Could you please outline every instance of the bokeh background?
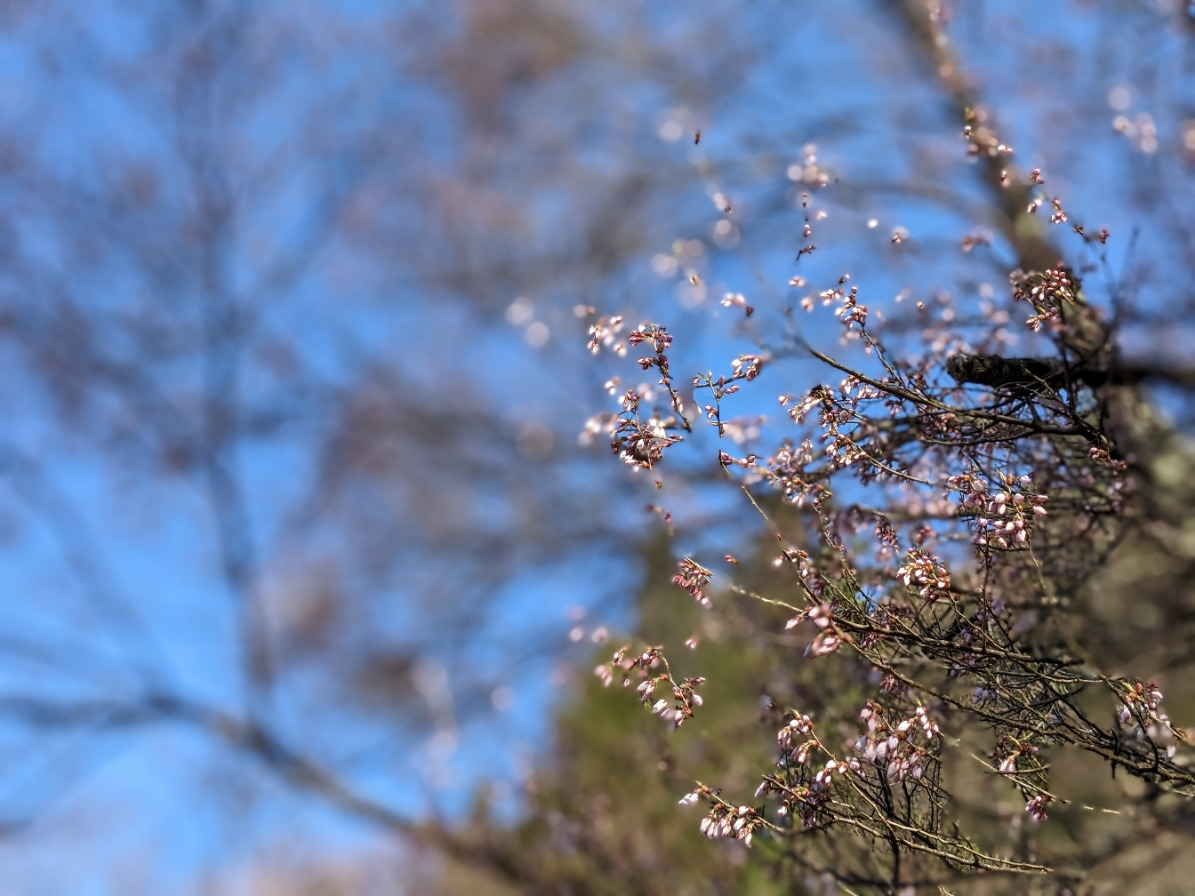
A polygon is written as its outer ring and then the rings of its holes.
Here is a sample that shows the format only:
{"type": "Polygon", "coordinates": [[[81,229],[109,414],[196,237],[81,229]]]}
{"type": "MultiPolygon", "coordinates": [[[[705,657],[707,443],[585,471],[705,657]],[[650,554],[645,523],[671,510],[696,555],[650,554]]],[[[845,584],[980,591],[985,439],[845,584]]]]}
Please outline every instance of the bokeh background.
{"type": "MultiPolygon", "coordinates": [[[[590,415],[614,407],[603,386],[618,365],[584,349],[591,312],[657,319],[677,334],[674,370],[718,369],[782,322],[795,274],[826,286],[848,270],[879,306],[962,294],[980,321],[1014,263],[967,156],[961,121],[902,3],[873,0],[699,4],[669,0],[446,0],[435,2],[9,1],[0,5],[0,832],[0,893],[454,892],[500,865],[494,852],[428,848],[427,830],[535,838],[535,813],[582,816],[602,806],[564,797],[605,772],[582,757],[653,719],[604,701],[588,684],[602,632],[690,624],[685,596],[660,592],[672,572],[648,484],[578,437],[590,415]],[[818,197],[818,251],[802,260],[802,192],[818,197]],[[720,299],[741,292],[758,311],[751,330],[720,299]]],[[[1195,310],[1195,12],[1182,0],[1073,0],[1053,2],[941,2],[962,68],[1017,154],[1089,229],[1125,235],[1111,261],[1138,284],[1125,350],[1183,359],[1195,310]]],[[[680,544],[751,537],[753,511],[697,470],[673,496],[680,544]]],[[[776,389],[800,394],[826,374],[794,357],[776,375],[776,389]]],[[[832,324],[808,323],[805,336],[833,347],[832,324]]],[[[691,830],[683,848],[709,854],[691,830]]]]}

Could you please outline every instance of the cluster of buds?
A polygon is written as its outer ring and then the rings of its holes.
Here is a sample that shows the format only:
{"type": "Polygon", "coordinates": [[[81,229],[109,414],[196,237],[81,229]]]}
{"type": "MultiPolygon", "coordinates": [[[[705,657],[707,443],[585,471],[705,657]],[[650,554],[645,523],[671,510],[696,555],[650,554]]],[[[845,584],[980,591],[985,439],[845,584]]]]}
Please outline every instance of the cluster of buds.
{"type": "Polygon", "coordinates": [[[948,481],[951,488],[962,493],[961,512],[973,519],[974,533],[973,541],[977,546],[1007,549],[1026,546],[1035,517],[1047,515],[1045,504],[1049,497],[1032,491],[1032,479],[1026,475],[1018,477],[1001,472],[997,474],[997,488],[993,489],[985,479],[975,474],[965,474],[950,477],[948,481]]]}
{"type": "MultiPolygon", "coordinates": [[[[625,355],[627,348],[645,344],[653,348],[654,354],[639,358],[638,363],[643,370],[658,369],[660,373],[659,385],[668,393],[672,413],[665,417],[658,411],[641,411],[641,407],[652,402],[652,386],[626,390],[621,397],[621,411],[616,415],[598,415],[587,422],[581,441],[586,444],[602,428],[610,434],[612,451],[630,466],[651,469],[661,459],[665,449],[683,440],[674,430],[690,430],[681,399],[672,384],[666,351],[673,339],[664,327],[646,323],[630,333],[625,342],[616,341],[623,325],[622,317],[600,318],[590,329],[589,349],[595,354],[603,347],[612,347],[616,354],[625,355]]],[[[613,378],[606,383],[607,390],[615,394],[620,379],[613,378]]]]}
{"type": "Polygon", "coordinates": [[[679,728],[685,720],[693,716],[695,708],[703,704],[702,698],[695,689],[706,681],[704,677],[687,678],[678,684],[673,682],[668,674],[642,681],[637,688],[640,702],[650,705],[652,712],[679,728]],[[668,697],[662,697],[655,699],[658,693],[665,690],[670,692],[668,697]]]}
{"type": "Polygon", "coordinates": [[[983,156],[994,157],[1013,154],[1013,148],[1000,141],[988,123],[989,117],[987,109],[981,105],[967,110],[963,136],[968,142],[968,154],[975,157],[983,156]]]}
{"type": "Polygon", "coordinates": [[[1167,714],[1159,709],[1163,695],[1154,683],[1130,682],[1126,686],[1122,704],[1118,712],[1118,721],[1123,728],[1134,731],[1138,740],[1165,743],[1165,754],[1167,759],[1172,758],[1177,750],[1177,739],[1182,735],[1172,725],[1167,714]]]}
{"type": "Polygon", "coordinates": [[[789,767],[804,765],[808,758],[810,751],[819,745],[809,716],[801,715],[790,720],[777,734],[777,741],[782,753],[781,765],[789,767]]]}
{"type": "Polygon", "coordinates": [[[818,628],[818,632],[814,639],[806,648],[806,655],[812,657],[824,656],[836,652],[845,637],[835,627],[832,610],[829,604],[820,604],[809,611],[807,618],[818,628]]]}
{"type": "Polygon", "coordinates": [[[857,287],[852,286],[847,294],[843,295],[841,289],[826,292],[822,294],[823,299],[837,297],[841,299],[841,304],[835,310],[835,315],[849,331],[853,324],[857,324],[860,329],[865,328],[868,310],[866,305],[857,304],[857,287]]]}
{"type": "Polygon", "coordinates": [[[899,544],[898,536],[887,517],[877,516],[874,526],[874,531],[877,547],[877,558],[881,563],[894,557],[899,544]]]}
{"type": "Polygon", "coordinates": [[[752,354],[747,354],[736,357],[731,363],[733,379],[743,379],[750,381],[756,378],[760,373],[768,357],[752,354]]]}
{"type": "Polygon", "coordinates": [[[724,451],[719,451],[718,458],[719,464],[724,468],[728,468],[732,466],[739,466],[749,470],[751,468],[755,466],[758,456],[753,453],[751,453],[741,458],[737,458],[724,451]]]}
{"type": "Polygon", "coordinates": [[[669,361],[665,351],[672,345],[672,337],[664,327],[649,323],[645,323],[628,335],[627,344],[632,348],[644,343],[653,349],[655,355],[639,357],[638,364],[642,370],[658,369],[660,376],[659,383],[669,395],[672,410],[680,419],[680,423],[687,431],[690,427],[685,417],[685,411],[681,397],[674,387],[671,379],[669,361]]]}
{"type": "Polygon", "coordinates": [[[781,808],[785,814],[794,809],[798,811],[804,827],[811,828],[817,825],[823,820],[822,809],[830,802],[834,778],[844,776],[852,772],[859,772],[861,767],[857,759],[852,758],[846,761],[829,759],[815,775],[809,786],[797,792],[796,799],[787,801],[781,808]]]}
{"type": "Polygon", "coordinates": [[[748,806],[733,807],[719,804],[712,808],[702,821],[700,827],[702,834],[711,839],[732,838],[743,842],[747,847],[751,846],[753,834],[765,823],[755,808],[748,806]]]}
{"type": "Polygon", "coordinates": [[[1052,797],[1048,793],[1040,792],[1029,800],[1026,805],[1026,811],[1034,822],[1040,823],[1047,818],[1047,806],[1052,801],[1052,797]]]}
{"type": "Polygon", "coordinates": [[[824,405],[828,400],[832,400],[832,395],[826,386],[816,386],[797,403],[793,404],[793,397],[789,395],[781,395],[779,399],[781,406],[787,408],[787,412],[794,423],[801,424],[811,410],[824,405]]]}
{"type": "Polygon", "coordinates": [[[595,673],[606,687],[612,682],[616,670],[622,672],[622,683],[624,687],[629,685],[633,673],[637,673],[637,678],[644,679],[649,677],[651,671],[659,667],[664,662],[660,647],[648,647],[637,656],[630,655],[630,646],[623,646],[614,653],[611,660],[596,667],[595,673]]]}
{"type": "Polygon", "coordinates": [[[641,344],[646,344],[654,350],[655,358],[647,357],[639,359],[640,366],[645,370],[654,366],[659,368],[666,373],[668,369],[667,357],[663,355],[672,343],[672,336],[668,333],[666,328],[652,323],[645,323],[629,334],[627,341],[629,346],[636,347],[641,344]]]}
{"type": "Polygon", "coordinates": [[[810,788],[811,794],[828,794],[830,790],[834,776],[842,777],[851,772],[860,772],[861,764],[854,758],[843,761],[829,759],[822,768],[815,775],[810,788]]]}
{"type": "Polygon", "coordinates": [[[718,427],[720,436],[729,435],[741,444],[749,433],[754,437],[758,437],[758,424],[765,421],[766,417],[757,417],[754,424],[740,424],[741,439],[726,431],[732,426],[721,419],[720,401],[723,397],[737,393],[741,388],[737,381],[743,380],[750,381],[758,377],[764,365],[770,358],[766,355],[745,354],[737,357],[731,361],[732,372],[729,378],[722,374],[716,378],[711,372],[694,376],[693,385],[695,390],[709,389],[715,400],[715,404],[704,406],[705,417],[718,427]]]}
{"type": "Polygon", "coordinates": [[[952,599],[950,575],[937,556],[931,556],[919,550],[912,549],[907,552],[904,565],[896,570],[896,577],[902,581],[907,588],[916,588],[919,597],[931,603],[941,598],[952,599]]]}
{"type": "Polygon", "coordinates": [[[726,293],[721,301],[722,307],[739,307],[744,309],[744,313],[746,317],[750,317],[754,312],[754,308],[748,303],[745,297],[740,293],[726,293]]]}
{"type": "Polygon", "coordinates": [[[813,446],[811,440],[805,439],[800,446],[794,446],[791,442],[785,441],[778,450],[767,459],[764,467],[759,476],[775,489],[783,494],[786,501],[802,506],[810,494],[824,490],[824,485],[810,481],[805,475],[806,467],[813,461],[813,446]]]}
{"type": "Polygon", "coordinates": [[[703,698],[695,691],[707,680],[702,677],[685,678],[678,683],[674,681],[659,647],[648,647],[636,656],[631,655],[629,647],[625,646],[615,652],[611,660],[596,667],[595,673],[606,687],[612,682],[616,671],[622,672],[622,686],[628,687],[634,674],[640,681],[637,690],[640,701],[649,706],[653,712],[678,727],[687,719],[693,716],[695,708],[703,705],[703,698]],[[662,666],[666,670],[656,676],[652,673],[662,666]]]}
{"type": "Polygon", "coordinates": [[[880,687],[881,692],[896,699],[900,699],[908,693],[910,686],[907,682],[893,675],[887,675],[881,680],[880,687]]]}
{"type": "Polygon", "coordinates": [[[941,736],[939,728],[923,707],[918,706],[912,716],[892,726],[884,719],[882,705],[870,700],[859,715],[867,724],[867,733],[859,738],[855,745],[855,752],[864,760],[878,767],[883,767],[888,781],[897,782],[910,778],[921,779],[926,759],[930,756],[930,746],[916,743],[919,735],[928,743],[941,736]]]}
{"type": "Polygon", "coordinates": [[[826,455],[835,466],[842,468],[849,467],[857,461],[865,457],[865,452],[852,438],[835,430],[827,433],[822,437],[829,442],[825,449],[826,455]]]}
{"type": "Polygon", "coordinates": [[[1107,449],[1093,446],[1088,450],[1088,457],[1094,462],[1107,465],[1118,472],[1127,469],[1127,463],[1122,459],[1112,457],[1110,453],[1107,449]]]}
{"type": "Polygon", "coordinates": [[[613,424],[611,436],[611,448],[627,465],[650,469],[661,459],[664,450],[683,440],[681,436],[667,432],[672,421],[653,415],[646,419],[641,418],[639,408],[643,397],[635,390],[627,390],[622,399],[623,411],[613,424]]]}
{"type": "Polygon", "coordinates": [[[765,821],[756,808],[748,806],[735,807],[721,800],[715,792],[705,785],[698,784],[697,788],[681,798],[678,803],[683,806],[694,805],[704,798],[710,801],[711,807],[700,826],[701,833],[710,839],[731,838],[738,840],[750,847],[755,832],[764,825],[765,821]]]}
{"type": "MultiPolygon", "coordinates": [[[[821,598],[825,590],[825,582],[806,551],[791,547],[783,550],[781,554],[775,559],[773,565],[779,567],[786,563],[793,567],[807,588],[810,595],[817,599],[821,598]]],[[[786,631],[791,629],[803,619],[808,611],[805,611],[787,622],[786,631]]]]}
{"type": "Polygon", "coordinates": [[[1014,779],[1024,794],[1035,794],[1027,801],[1026,810],[1034,822],[1044,821],[1047,816],[1047,806],[1054,799],[1044,788],[1048,769],[1037,757],[1039,746],[1020,741],[1006,733],[1000,736],[994,750],[989,756],[993,761],[1000,758],[996,770],[1000,775],[1014,779]]]}
{"type": "Polygon", "coordinates": [[[713,573],[699,564],[690,557],[685,557],[679,564],[679,573],[672,578],[673,584],[679,585],[692,595],[700,605],[707,608],[711,606],[711,602],[708,596],[702,590],[712,579],[713,573]]]}
{"type": "Polygon", "coordinates": [[[880,397],[882,393],[873,387],[862,385],[856,377],[848,376],[842,381],[837,395],[827,387],[818,387],[810,392],[809,400],[818,397],[820,404],[818,423],[822,430],[821,440],[826,443],[824,450],[827,457],[836,468],[845,468],[860,460],[868,461],[867,470],[880,466],[851,435],[856,429],[861,415],[859,409],[861,404],[880,397]]]}
{"type": "Polygon", "coordinates": [[[1025,323],[1035,332],[1039,331],[1044,322],[1059,322],[1062,306],[1076,302],[1081,283],[1062,263],[1044,272],[1014,270],[1010,277],[1013,288],[1013,296],[1015,301],[1027,301],[1036,311],[1025,323]]]}
{"type": "Polygon", "coordinates": [[[816,657],[831,654],[838,650],[844,640],[849,640],[849,636],[838,630],[834,622],[831,604],[823,603],[802,612],[788,620],[784,630],[790,630],[807,618],[817,627],[818,631],[814,639],[807,647],[805,652],[807,656],[816,657]]]}
{"type": "Polygon", "coordinates": [[[626,355],[626,344],[619,338],[625,322],[621,315],[602,317],[589,328],[589,336],[588,347],[591,353],[596,354],[603,348],[611,349],[616,355],[622,356],[626,355]]]}
{"type": "Polygon", "coordinates": [[[1010,777],[1016,774],[1018,770],[1018,761],[1023,757],[1030,757],[1038,753],[1039,749],[1035,744],[1014,742],[1006,740],[1005,745],[1009,747],[1007,752],[1001,760],[997,768],[999,774],[1010,777]]]}
{"type": "Polygon", "coordinates": [[[830,802],[833,780],[836,775],[840,777],[852,772],[859,772],[861,766],[855,758],[844,761],[831,759],[815,774],[809,786],[790,787],[766,777],[756,792],[756,798],[762,798],[773,791],[782,794],[782,803],[777,809],[777,816],[782,818],[792,814],[799,815],[804,827],[811,828],[825,820],[821,810],[830,802]]]}
{"type": "MultiPolygon", "coordinates": [[[[815,827],[821,820],[821,810],[830,802],[834,778],[861,771],[861,763],[852,757],[844,761],[829,757],[824,765],[809,777],[810,769],[804,769],[801,773],[802,779],[808,781],[808,786],[791,787],[772,777],[765,778],[756,792],[756,798],[762,798],[774,791],[782,795],[782,803],[776,813],[783,817],[791,813],[799,815],[805,828],[815,827]]],[[[807,766],[812,751],[824,749],[814,730],[810,716],[792,713],[793,717],[777,732],[777,742],[782,753],[776,767],[789,770],[807,766]]]]}

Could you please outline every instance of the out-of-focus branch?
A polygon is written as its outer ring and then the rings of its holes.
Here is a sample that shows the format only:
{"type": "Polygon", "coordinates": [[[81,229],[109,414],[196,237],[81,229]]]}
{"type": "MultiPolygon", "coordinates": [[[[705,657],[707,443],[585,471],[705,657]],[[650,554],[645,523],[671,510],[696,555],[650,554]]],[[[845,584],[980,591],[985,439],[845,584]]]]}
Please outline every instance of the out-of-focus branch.
{"type": "MultiPolygon", "coordinates": [[[[1043,270],[1053,267],[1062,257],[1060,250],[1037,230],[1036,219],[1029,219],[1025,212],[1031,199],[1031,187],[1027,178],[1019,173],[1008,157],[994,152],[979,152],[978,160],[990,200],[988,210],[994,225],[1010,244],[1016,254],[1018,265],[1025,270],[1043,270]]],[[[967,114],[981,105],[981,98],[968,81],[962,67],[952,51],[952,44],[939,25],[935,11],[926,0],[904,0],[897,4],[884,6],[896,10],[915,46],[916,54],[935,68],[950,107],[961,126],[967,114]]],[[[984,134],[976,134],[977,142],[994,137],[989,115],[984,134]]]]}
{"type": "Polygon", "coordinates": [[[446,827],[431,823],[415,823],[393,808],[350,785],[338,775],[286,744],[283,739],[258,719],[239,716],[168,693],[150,693],[140,702],[109,700],[46,700],[24,696],[0,697],[0,716],[33,727],[45,729],[82,729],[115,730],[174,721],[194,727],[240,753],[252,757],[287,784],[317,797],[332,807],[373,824],[401,838],[406,843],[431,850],[471,866],[485,868],[505,879],[523,883],[534,878],[533,869],[523,868],[514,857],[480,842],[471,842],[446,827]]]}
{"type": "Polygon", "coordinates": [[[0,444],[0,474],[46,525],[60,546],[67,568],[78,582],[102,633],[110,638],[133,671],[142,687],[161,682],[170,673],[171,665],[133,601],[120,587],[85,522],[71,502],[50,480],[36,460],[10,445],[0,444]],[[128,640],[120,641],[117,633],[125,635],[128,640]]]}
{"type": "Polygon", "coordinates": [[[218,83],[222,68],[238,53],[252,13],[243,9],[202,21],[203,30],[187,58],[176,96],[177,148],[190,180],[199,245],[196,259],[203,327],[204,399],[200,458],[213,510],[224,578],[236,602],[245,682],[251,704],[260,709],[268,700],[273,675],[268,648],[269,635],[263,607],[255,592],[259,572],[249,506],[239,466],[236,436],[239,427],[241,364],[251,316],[231,286],[233,252],[236,236],[236,199],[223,159],[224,124],[218,83]]]}
{"type": "MultiPolygon", "coordinates": [[[[960,124],[966,121],[971,129],[971,142],[989,198],[989,214],[993,225],[1007,241],[1015,254],[1017,266],[1024,271],[1047,271],[1062,263],[1064,255],[1057,245],[1043,233],[1040,217],[1027,212],[1034,199],[1031,179],[1014,165],[1003,147],[995,117],[984,105],[979,94],[970,84],[947,36],[940,26],[938,4],[924,0],[903,0],[895,6],[919,56],[934,66],[949,105],[960,124]]],[[[1109,330],[1093,309],[1078,297],[1074,306],[1062,315],[1070,331],[1063,339],[1063,344],[1080,357],[1087,358],[1108,345],[1109,330]]]]}

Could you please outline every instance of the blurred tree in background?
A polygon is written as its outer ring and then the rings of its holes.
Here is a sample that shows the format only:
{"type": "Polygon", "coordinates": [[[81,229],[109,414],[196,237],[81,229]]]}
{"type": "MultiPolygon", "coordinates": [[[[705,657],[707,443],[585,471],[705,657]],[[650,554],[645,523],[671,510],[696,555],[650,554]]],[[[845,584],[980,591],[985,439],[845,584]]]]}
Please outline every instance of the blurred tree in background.
{"type": "MultiPolygon", "coordinates": [[[[1034,191],[1023,170],[1009,190],[958,139],[969,107],[987,106],[1023,168],[1038,168],[1092,235],[1109,226],[1116,348],[1128,369],[1185,371],[1195,299],[1188,282],[1195,242],[1190,185],[1195,143],[1191,20],[1181,3],[945,4],[851,2],[825,10],[768,2],[698,11],[683,3],[464,0],[449,4],[7,4],[0,53],[0,336],[9,424],[0,439],[4,614],[0,671],[2,877],[73,893],[79,880],[54,858],[86,841],[88,874],[119,892],[240,888],[253,892],[614,892],[798,892],[854,867],[829,845],[707,843],[676,801],[700,779],[747,798],[775,752],[776,713],[834,695],[857,709],[860,682],[810,666],[780,617],[747,600],[721,600],[706,614],[669,581],[679,557],[716,545],[739,554],[743,589],[774,594],[786,579],[766,562],[776,542],[758,512],[722,482],[712,431],[690,438],[706,456],[671,472],[663,493],[605,470],[606,457],[573,448],[585,419],[605,401],[594,367],[579,363],[588,307],[664,320],[677,335],[676,373],[707,370],[792,332],[784,308],[847,272],[872,295],[895,295],[885,335],[903,356],[939,358],[949,346],[921,344],[948,324],[995,332],[968,349],[1035,354],[1015,318],[999,324],[1011,269],[1044,269],[1077,250],[1024,213],[1034,191]],[[628,699],[572,673],[607,626],[675,647],[691,636],[710,709],[673,734],[628,699]],[[718,304],[723,294],[745,294],[756,315],[718,304]]],[[[1190,654],[1189,380],[1152,375],[1132,405],[1135,520],[1083,580],[1064,633],[1111,673],[1159,681],[1176,724],[1186,721],[1190,654]]],[[[1101,868],[1110,887],[1150,866],[1180,882],[1186,811],[1147,790],[1148,805],[1119,816],[1061,812],[1044,852],[1101,868]]],[[[797,351],[767,369],[767,386],[798,397],[833,372],[797,351]]],[[[1125,779],[1076,765],[1073,801],[1114,808],[1125,779]]],[[[774,525],[800,540],[809,519],[759,497],[774,525]]],[[[809,320],[800,338],[825,347],[839,326],[809,320]]],[[[736,423],[750,439],[774,397],[736,423]]],[[[828,354],[862,367],[857,342],[828,354]]],[[[989,830],[1005,831],[1010,815],[997,807],[989,830]]]]}

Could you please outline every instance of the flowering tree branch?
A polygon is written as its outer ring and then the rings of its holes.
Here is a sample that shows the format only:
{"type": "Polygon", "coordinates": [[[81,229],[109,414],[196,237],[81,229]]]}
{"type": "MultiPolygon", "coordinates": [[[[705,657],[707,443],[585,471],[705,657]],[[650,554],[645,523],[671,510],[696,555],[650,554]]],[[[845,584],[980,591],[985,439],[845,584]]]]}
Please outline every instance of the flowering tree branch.
{"type": "MultiPolygon", "coordinates": [[[[869,328],[865,296],[844,277],[820,295],[846,336],[864,346],[875,363],[865,370],[818,350],[800,336],[734,360],[730,378],[698,373],[692,383],[714,397],[704,414],[722,442],[717,464],[744,487],[781,546],[770,560],[787,574],[787,584],[770,593],[732,585],[732,592],[758,602],[765,614],[784,609],[787,644],[803,643],[807,662],[831,669],[805,705],[769,704],[778,750],[773,768],[760,771],[754,804],[737,804],[703,783],[680,800],[707,808],[699,829],[709,838],[788,842],[813,829],[880,845],[888,868],[857,873],[892,892],[912,881],[942,883],[967,870],[1055,874],[1053,867],[1001,848],[988,827],[984,843],[960,823],[961,785],[980,758],[988,790],[1013,789],[1032,825],[1076,801],[1054,785],[1053,760],[1076,752],[1182,798],[1195,797],[1195,774],[1179,751],[1187,733],[1171,723],[1155,683],[1111,671],[1068,632],[1083,586],[1136,524],[1135,478],[1144,475],[1140,432],[1126,423],[1143,417],[1142,382],[1157,371],[1119,362],[1115,325],[1087,300],[1083,283],[1048,238],[1022,236],[1016,219],[1037,212],[1040,172],[1018,176],[990,114],[976,108],[927,6],[912,0],[901,7],[918,39],[931,44],[949,95],[963,106],[969,151],[980,159],[996,212],[1006,220],[1020,264],[1009,276],[1011,306],[1030,308],[1025,327],[1049,337],[1054,354],[1021,358],[969,351],[960,338],[943,333],[942,348],[902,362],[879,329],[869,328]],[[845,378],[779,400],[798,433],[769,452],[739,449],[744,433],[727,423],[725,404],[774,360],[803,349],[845,378]],[[769,493],[803,511],[798,537],[786,533],[761,499],[769,493]]],[[[597,670],[604,683],[636,681],[640,700],[677,728],[703,705],[694,692],[705,677],[674,678],[661,645],[624,646],[597,670]]],[[[628,451],[626,426],[607,422],[612,448],[631,464],[651,469],[690,432],[661,352],[660,325],[643,324],[626,347],[649,341],[657,352],[640,360],[642,370],[657,368],[670,406],[653,411],[651,432],[628,451]]],[[[673,580],[709,610],[713,571],[687,556],[673,580]]],[[[1084,253],[1108,241],[1072,224],[1084,253]]],[[[1059,198],[1047,202],[1055,227],[1070,220],[1059,198]]],[[[1161,376],[1186,383],[1186,371],[1161,376]]]]}

